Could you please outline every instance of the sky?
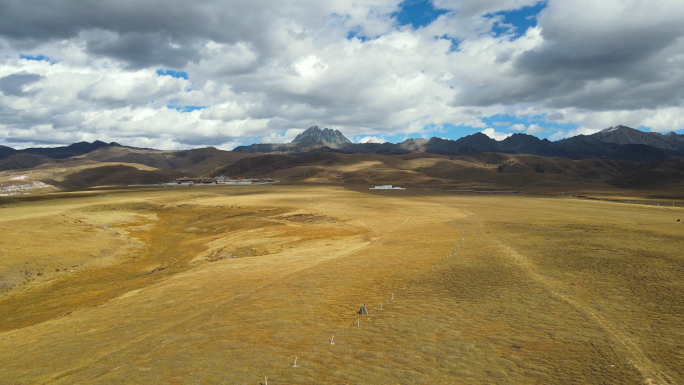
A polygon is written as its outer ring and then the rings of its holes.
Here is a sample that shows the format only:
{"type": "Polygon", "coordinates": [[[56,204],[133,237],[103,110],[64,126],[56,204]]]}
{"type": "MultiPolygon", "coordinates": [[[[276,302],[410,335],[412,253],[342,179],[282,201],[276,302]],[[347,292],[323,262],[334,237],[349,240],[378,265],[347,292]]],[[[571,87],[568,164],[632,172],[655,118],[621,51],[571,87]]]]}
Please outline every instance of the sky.
{"type": "Polygon", "coordinates": [[[44,1],[0,0],[0,145],[21,148],[100,140],[124,145],[172,150],[211,146],[228,150],[243,144],[288,142],[311,125],[339,130],[355,142],[397,142],[416,137],[457,139],[480,131],[499,141],[517,132],[554,140],[591,133],[620,124],[646,131],[684,133],[684,8],[679,0],[327,0],[48,0],[44,1]]]}

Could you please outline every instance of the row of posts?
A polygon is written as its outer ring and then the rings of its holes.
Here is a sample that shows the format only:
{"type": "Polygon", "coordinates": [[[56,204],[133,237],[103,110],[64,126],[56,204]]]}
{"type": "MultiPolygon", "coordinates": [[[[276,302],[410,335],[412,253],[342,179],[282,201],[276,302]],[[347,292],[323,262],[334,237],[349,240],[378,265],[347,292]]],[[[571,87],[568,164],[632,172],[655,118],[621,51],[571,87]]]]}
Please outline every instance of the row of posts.
{"type": "MultiPolygon", "coordinates": [[[[467,235],[460,229],[458,225],[454,225],[463,235],[460,240],[458,245],[456,245],[456,241],[452,241],[452,246],[455,246],[456,248],[451,250],[447,255],[445,259],[448,259],[452,255],[454,251],[458,251],[463,244],[464,240],[467,239],[467,235]]],[[[295,369],[297,366],[297,361],[298,357],[295,357],[292,365],[295,369]]],[[[334,337],[335,337],[334,333],[329,341],[330,345],[334,345],[334,337]]],[[[387,299],[387,303],[394,299],[394,292],[392,292],[391,297],[387,299]]],[[[357,327],[360,327],[360,318],[357,318],[357,327]]],[[[380,310],[384,309],[382,301],[380,304],[380,310]]],[[[362,310],[358,311],[360,315],[363,309],[365,311],[365,305],[363,305],[362,310]]],[[[346,326],[343,330],[343,335],[346,335],[346,326]]],[[[267,377],[265,377],[265,384],[263,385],[268,385],[267,377]]],[[[418,277],[415,277],[415,283],[418,283],[418,277]]],[[[315,352],[318,353],[318,346],[316,346],[315,352]]],[[[406,284],[405,283],[403,289],[406,289],[406,284]]],[[[432,271],[434,271],[434,264],[432,267],[432,271]]],[[[369,221],[368,225],[372,227],[369,221]]],[[[365,314],[369,314],[366,311],[365,314]]]]}

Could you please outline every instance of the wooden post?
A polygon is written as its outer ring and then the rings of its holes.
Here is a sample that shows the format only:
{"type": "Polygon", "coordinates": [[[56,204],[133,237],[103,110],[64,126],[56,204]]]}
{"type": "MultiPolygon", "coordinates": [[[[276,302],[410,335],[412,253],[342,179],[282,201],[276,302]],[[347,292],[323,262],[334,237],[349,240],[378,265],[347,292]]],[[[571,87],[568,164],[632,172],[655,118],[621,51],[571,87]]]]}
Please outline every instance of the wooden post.
{"type": "Polygon", "coordinates": [[[334,345],[334,336],[333,334],[330,342],[331,345],[334,345]]]}
{"type": "Polygon", "coordinates": [[[383,307],[382,301],[381,303],[380,310],[382,310],[382,305],[383,307]]]}
{"type": "Polygon", "coordinates": [[[267,377],[265,377],[265,385],[268,385],[267,377]]]}
{"type": "Polygon", "coordinates": [[[360,320],[361,319],[357,318],[357,326],[360,326],[360,320]]]}
{"type": "Polygon", "coordinates": [[[296,362],[297,364],[297,358],[296,356],[293,364],[293,367],[297,367],[296,362]]]}

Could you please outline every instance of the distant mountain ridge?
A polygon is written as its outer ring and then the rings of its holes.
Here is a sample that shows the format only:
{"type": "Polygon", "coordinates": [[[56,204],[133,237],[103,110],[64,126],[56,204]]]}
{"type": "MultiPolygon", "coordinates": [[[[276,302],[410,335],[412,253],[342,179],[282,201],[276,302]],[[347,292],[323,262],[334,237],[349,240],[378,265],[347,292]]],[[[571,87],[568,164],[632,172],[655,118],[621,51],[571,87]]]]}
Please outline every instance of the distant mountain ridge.
{"type": "Polygon", "coordinates": [[[236,160],[251,156],[251,154],[219,150],[212,147],[176,151],[148,149],[123,146],[113,142],[108,144],[100,141],[91,142],[81,142],[66,146],[50,148],[32,148],[17,150],[4,146],[0,146],[0,171],[11,170],[28,169],[42,165],[60,164],[66,167],[77,164],[81,165],[99,163],[118,163],[139,164],[164,170],[179,170],[183,172],[195,174],[202,174],[216,167],[234,162],[236,160]]]}
{"type": "MultiPolygon", "coordinates": [[[[262,177],[293,181],[365,184],[395,184],[411,186],[459,186],[463,188],[520,188],[526,186],[556,186],[567,185],[603,188],[611,185],[618,188],[684,191],[684,153],[682,145],[684,135],[647,133],[623,126],[612,127],[592,135],[582,135],[554,142],[523,134],[514,134],[500,142],[480,132],[455,140],[438,138],[406,140],[400,143],[352,143],[339,131],[314,127],[297,136],[293,142],[278,144],[256,144],[231,151],[224,151],[211,147],[177,151],[136,148],[101,142],[83,142],[64,147],[17,150],[0,145],[0,170],[18,170],[31,176],[31,168],[38,167],[34,175],[62,175],[66,169],[67,176],[39,180],[66,189],[79,189],[95,186],[170,181],[180,176],[227,175],[234,177],[262,177]]],[[[3,183],[15,184],[25,182],[6,179],[3,183]]],[[[3,173],[4,178],[12,177],[13,173],[3,173]]]]}
{"type": "Polygon", "coordinates": [[[593,158],[626,160],[640,162],[656,162],[672,157],[684,156],[684,135],[679,135],[673,132],[666,135],[658,133],[640,131],[626,126],[614,126],[591,135],[581,135],[553,142],[525,134],[514,134],[501,141],[495,140],[482,133],[477,133],[455,140],[443,139],[434,137],[429,140],[421,139],[410,139],[401,143],[351,143],[339,130],[322,129],[314,125],[295,138],[293,142],[285,144],[255,144],[237,147],[232,151],[254,153],[275,153],[295,155],[306,155],[318,152],[357,153],[392,155],[399,155],[418,152],[447,155],[463,155],[484,152],[494,152],[516,154],[528,154],[549,157],[564,157],[572,159],[586,159],[593,158]]]}
{"type": "Polygon", "coordinates": [[[338,130],[313,126],[296,136],[292,143],[258,144],[237,147],[232,151],[222,151],[211,147],[179,151],[170,151],[134,148],[100,141],[75,143],[68,146],[49,148],[30,148],[19,150],[0,145],[0,171],[32,168],[43,164],[66,162],[113,162],[136,163],[167,170],[184,170],[190,172],[206,172],[217,166],[258,154],[283,154],[301,156],[321,153],[393,155],[404,155],[418,153],[455,156],[482,153],[526,154],[547,157],[561,157],[571,159],[604,159],[623,160],[641,163],[653,163],[684,156],[684,135],[644,132],[620,125],[606,129],[591,135],[580,135],[554,142],[524,134],[514,134],[501,141],[495,140],[482,133],[477,133],[454,140],[433,137],[428,140],[420,138],[409,139],[399,143],[353,143],[338,130]]]}
{"type": "Polygon", "coordinates": [[[616,143],[621,145],[634,144],[646,145],[658,148],[675,151],[684,151],[684,135],[679,135],[673,132],[664,135],[657,133],[648,133],[624,126],[620,125],[615,127],[610,127],[590,136],[607,143],[616,143]]]}
{"type": "Polygon", "coordinates": [[[109,144],[98,140],[91,142],[79,142],[67,146],[38,148],[28,148],[20,150],[16,150],[10,147],[0,146],[0,171],[6,170],[28,168],[34,167],[46,163],[52,163],[58,160],[86,154],[104,147],[117,146],[121,146],[117,143],[113,142],[109,144]]]}
{"type": "Polygon", "coordinates": [[[10,147],[0,146],[0,160],[4,159],[10,156],[18,154],[29,154],[47,156],[54,159],[62,159],[84,154],[88,153],[103,147],[114,146],[121,146],[116,142],[107,143],[97,140],[91,143],[83,141],[66,146],[54,147],[40,147],[17,150],[10,147]]]}

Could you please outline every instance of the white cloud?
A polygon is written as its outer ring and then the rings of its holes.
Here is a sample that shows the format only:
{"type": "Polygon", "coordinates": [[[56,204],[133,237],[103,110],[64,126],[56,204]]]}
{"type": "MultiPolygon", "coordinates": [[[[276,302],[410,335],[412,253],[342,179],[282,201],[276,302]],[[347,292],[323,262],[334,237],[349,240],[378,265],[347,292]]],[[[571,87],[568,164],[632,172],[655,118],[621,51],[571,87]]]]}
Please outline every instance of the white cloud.
{"type": "Polygon", "coordinates": [[[602,129],[583,127],[578,127],[578,128],[565,131],[561,130],[557,131],[550,135],[548,139],[554,141],[571,137],[579,135],[590,135],[598,132],[602,129]]]}
{"type": "Polygon", "coordinates": [[[567,132],[563,131],[556,131],[556,132],[551,135],[550,135],[548,139],[552,141],[556,141],[568,137],[568,136],[567,132]]]}
{"type": "Polygon", "coordinates": [[[481,131],[481,132],[489,137],[498,141],[499,141],[503,140],[512,135],[513,134],[507,133],[503,133],[495,131],[496,130],[492,128],[488,128],[486,129],[481,131]]]}
{"type": "Polygon", "coordinates": [[[296,136],[305,131],[304,129],[290,129],[285,131],[285,133],[281,135],[276,133],[271,133],[265,136],[262,136],[260,142],[263,143],[288,143],[293,141],[296,136]]]}
{"type": "Polygon", "coordinates": [[[545,129],[539,125],[537,124],[530,124],[525,132],[525,133],[529,135],[534,135],[545,132],[545,129]]]}
{"type": "Polygon", "coordinates": [[[568,131],[566,137],[570,137],[580,135],[590,135],[598,132],[602,129],[595,128],[581,127],[568,131]]]}
{"type": "MultiPolygon", "coordinates": [[[[259,137],[265,142],[287,142],[306,127],[317,125],[341,130],[348,136],[382,139],[392,135],[441,135],[445,124],[474,127],[492,137],[503,138],[505,134],[488,127],[481,119],[498,115],[545,116],[557,123],[583,127],[563,134],[570,135],[622,124],[659,131],[684,129],[684,23],[684,9],[671,1],[615,0],[550,0],[538,18],[540,24],[518,37],[492,35],[492,25],[503,20],[490,15],[535,4],[538,0],[434,0],[435,7],[451,10],[423,28],[400,27],[392,16],[399,8],[400,0],[327,1],[297,0],[286,2],[236,0],[228,7],[216,0],[193,3],[169,0],[162,9],[152,0],[125,2],[102,0],[75,8],[60,6],[60,2],[45,3],[45,13],[28,12],[19,1],[0,15],[0,83],[6,78],[0,97],[0,136],[10,146],[21,147],[23,143],[63,143],[98,139],[148,147],[181,148],[209,145],[228,147],[259,137]],[[159,68],[188,72],[188,79],[156,75],[159,68]],[[19,59],[20,55],[49,56],[54,62],[19,59]],[[207,108],[186,113],[166,107],[202,106],[207,108]],[[458,49],[453,51],[451,39],[458,41],[458,49]],[[350,31],[361,37],[347,40],[350,31]],[[51,15],[47,24],[42,15],[51,15]]],[[[536,124],[513,124],[501,121],[491,125],[530,134],[542,134],[545,128],[536,124]]]]}
{"type": "Polygon", "coordinates": [[[361,138],[356,141],[358,143],[377,143],[379,144],[387,142],[385,139],[379,137],[373,136],[366,136],[361,138]]]}
{"type": "Polygon", "coordinates": [[[545,132],[547,131],[544,128],[537,124],[531,124],[527,126],[523,124],[518,123],[510,126],[507,128],[510,130],[522,132],[529,135],[534,135],[545,132]]]}

